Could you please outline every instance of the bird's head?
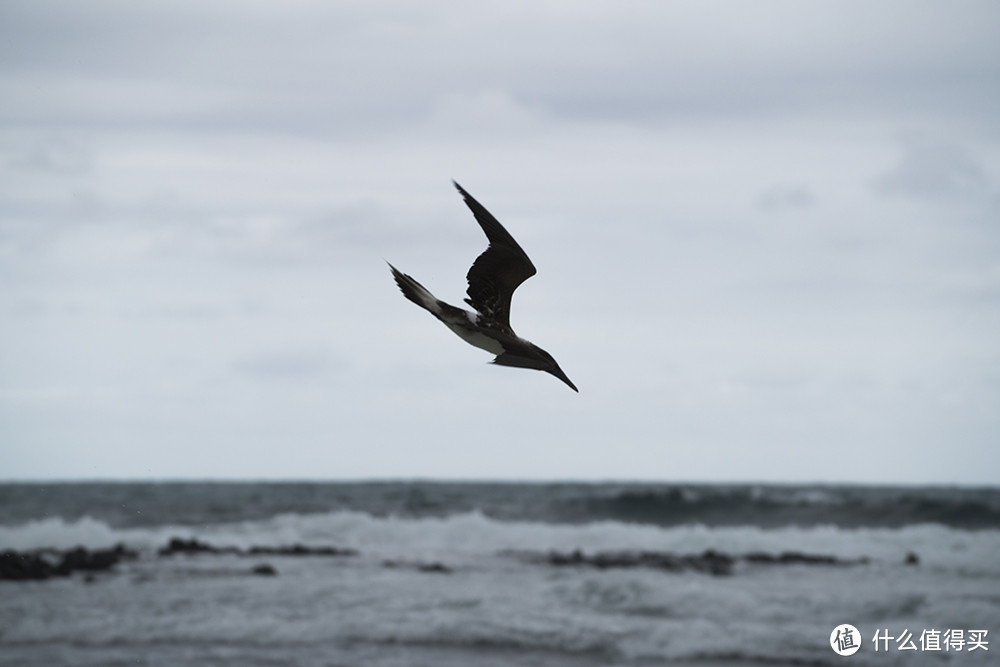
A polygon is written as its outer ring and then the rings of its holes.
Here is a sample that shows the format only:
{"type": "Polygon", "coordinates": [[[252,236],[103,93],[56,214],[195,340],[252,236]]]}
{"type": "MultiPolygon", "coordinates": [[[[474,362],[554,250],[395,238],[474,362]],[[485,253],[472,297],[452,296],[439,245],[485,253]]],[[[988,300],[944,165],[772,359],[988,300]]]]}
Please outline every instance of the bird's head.
{"type": "Polygon", "coordinates": [[[541,348],[533,346],[535,352],[542,364],[537,368],[553,375],[562,381],[579,394],[578,389],[569,379],[552,356],[541,348]]]}
{"type": "Polygon", "coordinates": [[[575,391],[579,391],[565,374],[551,355],[539,347],[523,339],[517,339],[518,343],[514,349],[508,349],[494,359],[492,363],[499,365],[532,369],[544,371],[553,375],[565,383],[575,391]]]}

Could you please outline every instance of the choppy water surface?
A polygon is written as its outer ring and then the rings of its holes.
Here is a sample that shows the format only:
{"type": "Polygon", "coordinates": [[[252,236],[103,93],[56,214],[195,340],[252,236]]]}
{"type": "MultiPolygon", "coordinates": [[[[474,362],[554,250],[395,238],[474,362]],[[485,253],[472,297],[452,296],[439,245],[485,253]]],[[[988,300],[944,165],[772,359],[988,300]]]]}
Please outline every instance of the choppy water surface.
{"type": "Polygon", "coordinates": [[[104,571],[31,581],[0,581],[0,663],[32,665],[208,665],[448,665],[845,664],[989,664],[1000,649],[907,651],[894,640],[877,653],[870,638],[878,629],[900,638],[910,631],[915,645],[922,631],[985,630],[990,643],[1000,627],[1000,490],[986,489],[588,484],[234,483],[0,484],[0,549],[57,557],[77,545],[96,551],[122,543],[133,556],[104,571]],[[829,646],[830,632],[842,622],[858,626],[865,643],[850,659],[837,656],[829,646]],[[171,540],[183,540],[199,549],[169,551],[171,540]]]}

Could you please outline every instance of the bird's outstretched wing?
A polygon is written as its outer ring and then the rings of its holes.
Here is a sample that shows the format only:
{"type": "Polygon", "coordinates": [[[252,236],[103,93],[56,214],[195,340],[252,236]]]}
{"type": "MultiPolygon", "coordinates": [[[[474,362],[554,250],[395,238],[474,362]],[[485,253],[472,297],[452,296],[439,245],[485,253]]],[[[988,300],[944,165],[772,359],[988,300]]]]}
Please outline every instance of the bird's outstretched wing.
{"type": "Polygon", "coordinates": [[[468,285],[466,302],[489,320],[511,333],[509,319],[511,297],[516,288],[527,279],[536,273],[536,269],[524,251],[493,215],[457,183],[453,182],[489,240],[489,246],[474,262],[467,275],[468,285]]]}

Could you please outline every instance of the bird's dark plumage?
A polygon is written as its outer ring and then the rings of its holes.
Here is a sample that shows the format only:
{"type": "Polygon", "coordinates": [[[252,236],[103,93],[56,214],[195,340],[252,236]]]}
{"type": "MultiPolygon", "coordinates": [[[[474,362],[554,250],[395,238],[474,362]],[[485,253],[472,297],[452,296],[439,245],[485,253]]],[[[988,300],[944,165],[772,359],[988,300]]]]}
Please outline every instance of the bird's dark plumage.
{"type": "Polygon", "coordinates": [[[536,273],[536,269],[522,248],[492,214],[456,182],[452,181],[486,235],[489,243],[487,249],[477,257],[467,275],[468,286],[466,302],[476,310],[472,313],[439,300],[418,282],[390,265],[395,281],[406,298],[429,311],[467,342],[497,355],[493,363],[500,365],[543,370],[557,377],[573,389],[577,389],[547,352],[515,334],[509,320],[512,294],[523,282],[536,273]]]}
{"type": "Polygon", "coordinates": [[[536,273],[536,269],[525,252],[493,215],[457,183],[453,181],[489,240],[489,246],[475,261],[467,274],[468,286],[466,302],[505,330],[510,330],[509,315],[512,294],[519,285],[536,273]]]}

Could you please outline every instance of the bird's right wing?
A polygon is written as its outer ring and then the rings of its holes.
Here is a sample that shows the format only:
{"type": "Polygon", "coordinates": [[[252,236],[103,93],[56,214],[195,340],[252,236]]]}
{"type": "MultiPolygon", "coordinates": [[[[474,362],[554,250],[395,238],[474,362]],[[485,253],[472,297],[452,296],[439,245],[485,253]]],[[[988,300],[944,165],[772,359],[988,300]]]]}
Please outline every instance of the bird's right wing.
{"type": "Polygon", "coordinates": [[[520,284],[536,273],[536,269],[525,252],[493,215],[457,183],[453,182],[488,238],[489,246],[475,261],[467,274],[468,286],[466,301],[482,314],[510,329],[509,317],[512,294],[520,284]]]}

